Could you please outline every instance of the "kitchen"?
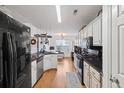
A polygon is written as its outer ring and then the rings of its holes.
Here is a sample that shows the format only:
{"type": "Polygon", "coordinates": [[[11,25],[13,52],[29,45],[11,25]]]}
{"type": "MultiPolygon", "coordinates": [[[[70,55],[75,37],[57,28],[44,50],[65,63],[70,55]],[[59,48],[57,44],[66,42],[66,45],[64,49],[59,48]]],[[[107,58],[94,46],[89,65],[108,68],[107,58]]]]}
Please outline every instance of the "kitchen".
{"type": "Polygon", "coordinates": [[[114,87],[124,87],[123,68],[123,39],[123,16],[124,6],[120,5],[116,6],[108,5],[44,5],[46,6],[40,5],[1,5],[0,8],[0,87],[3,88],[102,88],[106,87],[110,88],[114,87]],[[114,23],[118,22],[118,24],[114,23]],[[119,60],[119,62],[116,61],[119,60]]]}

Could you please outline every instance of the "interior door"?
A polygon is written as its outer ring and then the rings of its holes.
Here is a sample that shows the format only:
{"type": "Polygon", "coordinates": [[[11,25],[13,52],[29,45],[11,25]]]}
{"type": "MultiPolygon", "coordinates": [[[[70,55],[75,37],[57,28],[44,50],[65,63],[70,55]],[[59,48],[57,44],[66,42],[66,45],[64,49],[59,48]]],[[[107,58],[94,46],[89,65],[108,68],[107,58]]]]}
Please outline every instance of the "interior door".
{"type": "Polygon", "coordinates": [[[112,74],[111,79],[110,79],[112,83],[112,87],[123,87],[124,89],[124,6],[119,6],[119,5],[117,6],[112,6],[112,74]]]}

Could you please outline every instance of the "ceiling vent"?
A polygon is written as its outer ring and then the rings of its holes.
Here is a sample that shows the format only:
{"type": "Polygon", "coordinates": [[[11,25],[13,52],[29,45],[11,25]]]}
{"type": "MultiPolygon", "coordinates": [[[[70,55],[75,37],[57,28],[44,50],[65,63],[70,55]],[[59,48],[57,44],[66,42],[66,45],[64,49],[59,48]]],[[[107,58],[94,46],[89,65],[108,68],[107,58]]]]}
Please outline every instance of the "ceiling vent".
{"type": "Polygon", "coordinates": [[[76,16],[78,12],[78,10],[76,9],[72,12],[74,13],[72,14],[76,16]]]}

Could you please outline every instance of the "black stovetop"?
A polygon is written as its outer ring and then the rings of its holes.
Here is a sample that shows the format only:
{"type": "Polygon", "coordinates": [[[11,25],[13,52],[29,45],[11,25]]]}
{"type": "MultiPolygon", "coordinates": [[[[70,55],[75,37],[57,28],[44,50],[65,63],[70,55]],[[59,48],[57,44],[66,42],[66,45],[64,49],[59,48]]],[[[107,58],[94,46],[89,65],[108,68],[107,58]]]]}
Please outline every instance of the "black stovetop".
{"type": "Polygon", "coordinates": [[[94,55],[89,55],[81,54],[77,54],[77,58],[81,58],[79,59],[83,60],[94,67],[98,72],[102,72],[102,57],[101,57],[94,55]]]}

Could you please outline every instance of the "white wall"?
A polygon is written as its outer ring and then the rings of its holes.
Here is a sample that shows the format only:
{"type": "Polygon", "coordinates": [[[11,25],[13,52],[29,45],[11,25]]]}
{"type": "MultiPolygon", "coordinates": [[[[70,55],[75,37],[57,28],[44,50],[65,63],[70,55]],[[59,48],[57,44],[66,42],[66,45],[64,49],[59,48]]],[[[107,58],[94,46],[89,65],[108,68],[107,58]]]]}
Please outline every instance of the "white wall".
{"type": "MultiPolygon", "coordinates": [[[[42,34],[42,31],[31,24],[29,23],[25,23],[25,25],[29,26],[31,30],[31,38],[33,38],[38,39],[33,36],[36,34],[42,34]]],[[[36,53],[37,51],[37,44],[33,45],[31,45],[31,53],[36,53]]],[[[39,43],[39,46],[41,46],[40,42],[39,43]]],[[[42,40],[40,39],[39,39],[39,41],[42,40]]]]}

